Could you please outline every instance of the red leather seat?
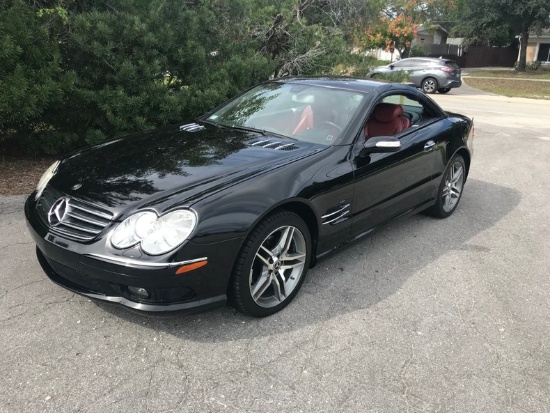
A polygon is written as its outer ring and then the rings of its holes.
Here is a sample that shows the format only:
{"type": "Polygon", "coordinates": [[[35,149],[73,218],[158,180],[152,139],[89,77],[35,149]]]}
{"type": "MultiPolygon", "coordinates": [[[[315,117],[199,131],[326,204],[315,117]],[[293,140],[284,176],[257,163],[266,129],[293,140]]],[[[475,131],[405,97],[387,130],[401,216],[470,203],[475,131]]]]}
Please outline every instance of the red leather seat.
{"type": "Polygon", "coordinates": [[[375,136],[392,136],[402,131],[410,126],[410,120],[403,116],[403,109],[401,105],[385,103],[380,103],[375,108],[373,114],[367,122],[364,129],[365,139],[375,136]]]}
{"type": "Polygon", "coordinates": [[[313,111],[311,106],[307,106],[303,110],[297,123],[292,132],[292,136],[298,134],[305,130],[313,128],[313,111]]]}

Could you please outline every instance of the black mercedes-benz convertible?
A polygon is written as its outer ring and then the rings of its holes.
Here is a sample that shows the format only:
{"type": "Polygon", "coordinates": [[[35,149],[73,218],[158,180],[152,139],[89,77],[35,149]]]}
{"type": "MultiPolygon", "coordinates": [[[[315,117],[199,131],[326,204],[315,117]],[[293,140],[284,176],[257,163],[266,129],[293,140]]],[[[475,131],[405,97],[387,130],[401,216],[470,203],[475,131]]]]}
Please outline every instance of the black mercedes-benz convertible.
{"type": "Polygon", "coordinates": [[[190,310],[224,304],[228,298],[236,308],[252,316],[265,317],[285,307],[297,294],[309,269],[322,256],[348,242],[358,239],[393,219],[424,210],[436,217],[445,218],[455,211],[464,188],[472,156],[473,122],[468,117],[444,111],[425,94],[409,86],[346,78],[289,78],[265,82],[247,91],[192,122],[113,140],[80,151],[53,164],[45,173],[24,206],[29,228],[37,246],[37,257],[46,274],[59,285],[92,298],[114,302],[142,311],[190,310]]]}

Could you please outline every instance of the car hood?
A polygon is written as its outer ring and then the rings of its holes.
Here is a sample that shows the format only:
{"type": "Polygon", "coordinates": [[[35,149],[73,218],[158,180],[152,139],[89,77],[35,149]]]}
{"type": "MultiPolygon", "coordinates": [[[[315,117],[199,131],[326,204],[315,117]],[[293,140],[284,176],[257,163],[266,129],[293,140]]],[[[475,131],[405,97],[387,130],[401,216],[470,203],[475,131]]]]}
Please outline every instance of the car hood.
{"type": "Polygon", "coordinates": [[[152,132],[132,135],[83,150],[63,160],[49,185],[62,193],[110,210],[116,214],[130,207],[149,207],[161,210],[176,205],[190,205],[206,196],[250,178],[325,149],[327,146],[297,141],[274,136],[264,136],[259,133],[205,125],[192,124],[181,127],[169,127],[152,132]]]}

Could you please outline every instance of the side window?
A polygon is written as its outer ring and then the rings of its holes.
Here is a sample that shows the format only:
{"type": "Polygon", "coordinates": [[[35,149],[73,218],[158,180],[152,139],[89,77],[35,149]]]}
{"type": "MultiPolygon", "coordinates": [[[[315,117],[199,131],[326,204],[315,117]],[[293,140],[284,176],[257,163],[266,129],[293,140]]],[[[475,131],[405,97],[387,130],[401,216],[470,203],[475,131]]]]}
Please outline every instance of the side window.
{"type": "Polygon", "coordinates": [[[408,59],[408,65],[406,66],[413,67],[417,67],[421,65],[421,61],[417,59],[408,59]]]}
{"type": "Polygon", "coordinates": [[[375,136],[400,136],[404,135],[411,130],[433,120],[434,116],[427,106],[413,96],[401,94],[388,95],[379,101],[365,123],[364,130],[365,140],[375,136]]]}
{"type": "Polygon", "coordinates": [[[415,96],[399,95],[391,95],[382,99],[381,103],[388,103],[400,105],[403,109],[403,116],[407,118],[410,121],[411,127],[417,127],[434,120],[435,116],[430,110],[430,109],[421,102],[415,96]]]}
{"type": "Polygon", "coordinates": [[[408,60],[402,60],[392,63],[392,64],[394,67],[399,68],[406,67],[410,65],[410,61],[408,60]]]}

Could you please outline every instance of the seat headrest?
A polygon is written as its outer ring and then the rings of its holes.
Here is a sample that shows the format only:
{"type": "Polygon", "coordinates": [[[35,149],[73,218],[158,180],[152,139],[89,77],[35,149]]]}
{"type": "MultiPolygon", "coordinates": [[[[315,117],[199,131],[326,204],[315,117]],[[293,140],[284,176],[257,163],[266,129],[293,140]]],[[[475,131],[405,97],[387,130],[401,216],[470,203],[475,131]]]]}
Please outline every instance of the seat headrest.
{"type": "Polygon", "coordinates": [[[403,115],[403,108],[399,105],[392,104],[386,103],[381,103],[376,106],[374,113],[374,118],[379,122],[384,123],[388,123],[397,118],[403,115]]]}

